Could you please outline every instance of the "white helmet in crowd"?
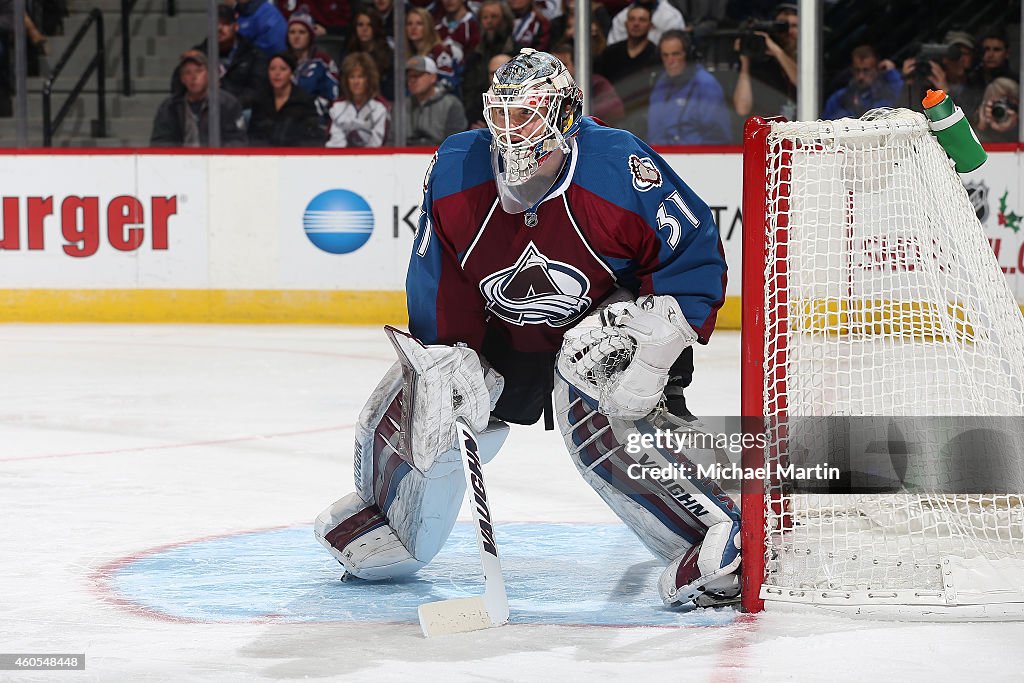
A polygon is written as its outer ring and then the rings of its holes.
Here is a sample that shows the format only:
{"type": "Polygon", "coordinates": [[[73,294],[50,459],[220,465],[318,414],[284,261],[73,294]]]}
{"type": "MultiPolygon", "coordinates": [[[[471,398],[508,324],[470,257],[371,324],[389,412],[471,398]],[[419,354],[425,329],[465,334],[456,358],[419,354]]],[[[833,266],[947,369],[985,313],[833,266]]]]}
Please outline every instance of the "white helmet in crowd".
{"type": "Polygon", "coordinates": [[[567,140],[577,133],[582,115],[582,92],[562,62],[552,55],[524,47],[517,56],[496,71],[489,90],[484,95],[484,118],[492,134],[495,147],[502,164],[502,179],[509,187],[526,183],[556,149],[568,154],[567,140]]]}

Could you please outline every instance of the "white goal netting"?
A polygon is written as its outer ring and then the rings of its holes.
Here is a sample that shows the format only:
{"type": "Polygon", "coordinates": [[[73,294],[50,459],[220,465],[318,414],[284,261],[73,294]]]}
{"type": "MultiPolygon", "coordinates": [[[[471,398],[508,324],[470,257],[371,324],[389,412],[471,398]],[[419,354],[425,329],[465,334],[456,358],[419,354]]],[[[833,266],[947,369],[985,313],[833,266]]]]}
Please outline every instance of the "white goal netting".
{"type": "MultiPolygon", "coordinates": [[[[837,438],[836,427],[801,418],[817,416],[878,416],[879,440],[892,442],[890,416],[901,418],[896,477],[915,485],[898,492],[861,494],[799,493],[775,480],[766,486],[765,573],[761,594],[765,599],[839,606],[882,605],[974,606],[975,611],[1007,615],[1024,606],[1024,503],[1012,483],[1024,482],[1024,439],[1012,429],[1021,421],[1001,420],[990,431],[1000,439],[997,475],[988,456],[981,474],[939,453],[959,416],[1024,416],[1024,322],[962,184],[919,113],[887,109],[860,120],[773,124],[768,135],[765,318],[764,412],[770,445],[765,454],[769,467],[789,463],[807,453],[817,462],[837,438]],[[949,433],[914,416],[954,416],[949,433]],[[973,493],[952,493],[961,478],[972,479],[973,493]],[[999,485],[1002,495],[984,493],[986,482],[999,485]]],[[[895,459],[885,452],[876,466],[883,477],[895,459]]],[[[865,439],[863,421],[856,437],[865,439]]]]}

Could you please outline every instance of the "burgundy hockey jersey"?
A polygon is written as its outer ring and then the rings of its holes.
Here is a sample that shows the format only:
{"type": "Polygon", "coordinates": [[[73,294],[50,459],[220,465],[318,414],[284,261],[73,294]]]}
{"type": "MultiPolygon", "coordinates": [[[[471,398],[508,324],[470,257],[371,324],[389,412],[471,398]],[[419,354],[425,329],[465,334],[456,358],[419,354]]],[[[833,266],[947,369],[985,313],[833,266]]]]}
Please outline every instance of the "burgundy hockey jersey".
{"type": "Polygon", "coordinates": [[[559,349],[563,334],[619,286],[636,294],[673,295],[703,344],[708,340],[724,297],[727,270],[719,234],[710,211],[658,154],[633,135],[586,118],[571,143],[572,149],[560,178],[532,212],[508,215],[500,205],[490,158],[491,134],[485,129],[452,135],[441,145],[425,181],[424,198],[407,279],[407,297],[411,332],[426,344],[463,342],[480,351],[488,327],[497,328],[514,351],[552,353],[559,349]]]}

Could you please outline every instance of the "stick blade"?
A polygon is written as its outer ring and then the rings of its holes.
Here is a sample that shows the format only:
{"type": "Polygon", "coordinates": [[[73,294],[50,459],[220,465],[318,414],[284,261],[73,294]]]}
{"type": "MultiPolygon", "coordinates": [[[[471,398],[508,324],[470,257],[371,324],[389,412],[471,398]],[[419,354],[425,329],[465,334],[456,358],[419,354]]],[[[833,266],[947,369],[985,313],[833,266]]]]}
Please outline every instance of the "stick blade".
{"type": "Polygon", "coordinates": [[[481,630],[500,625],[505,622],[493,623],[482,596],[432,602],[419,605],[418,612],[422,631],[426,637],[481,630]]]}

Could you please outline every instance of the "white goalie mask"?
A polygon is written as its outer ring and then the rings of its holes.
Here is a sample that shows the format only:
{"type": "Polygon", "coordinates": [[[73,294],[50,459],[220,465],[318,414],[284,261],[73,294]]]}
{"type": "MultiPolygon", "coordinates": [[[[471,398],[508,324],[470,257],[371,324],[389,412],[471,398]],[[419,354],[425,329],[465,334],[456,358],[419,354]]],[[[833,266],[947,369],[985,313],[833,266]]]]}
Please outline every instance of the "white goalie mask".
{"type": "Polygon", "coordinates": [[[576,134],[582,114],[582,94],[564,65],[553,55],[524,47],[517,56],[496,71],[489,90],[483,95],[485,120],[492,134],[494,146],[503,168],[495,170],[507,186],[518,186],[530,180],[555,150],[569,151],[567,140],[576,134]]]}

